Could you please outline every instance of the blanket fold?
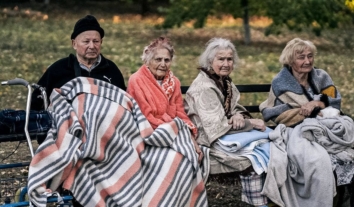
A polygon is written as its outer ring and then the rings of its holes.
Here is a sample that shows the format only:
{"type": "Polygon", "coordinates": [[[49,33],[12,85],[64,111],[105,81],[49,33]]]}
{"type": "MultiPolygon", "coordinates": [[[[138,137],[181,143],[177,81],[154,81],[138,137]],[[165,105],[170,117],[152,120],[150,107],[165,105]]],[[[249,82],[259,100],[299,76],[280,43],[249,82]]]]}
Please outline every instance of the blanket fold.
{"type": "Polygon", "coordinates": [[[330,158],[326,150],[316,142],[312,142],[306,139],[301,136],[301,124],[292,129],[280,123],[274,131],[270,133],[271,145],[271,155],[268,172],[262,193],[278,205],[282,207],[286,206],[297,207],[309,206],[314,207],[331,207],[333,203],[333,198],[336,194],[335,181],[332,171],[332,167],[330,158]]]}
{"type": "Polygon", "coordinates": [[[352,180],[354,173],[354,128],[354,122],[350,117],[346,116],[337,116],[329,118],[323,118],[317,115],[317,118],[311,118],[305,119],[301,126],[300,132],[302,137],[315,142],[322,146],[329,154],[332,162],[332,167],[335,171],[337,176],[337,186],[342,185],[349,184],[352,180]]]}
{"type": "Polygon", "coordinates": [[[269,132],[273,130],[267,127],[265,131],[263,132],[256,130],[252,130],[248,132],[243,132],[232,134],[225,135],[218,139],[212,146],[217,150],[226,154],[231,157],[245,157],[249,159],[255,172],[260,175],[264,172],[267,172],[268,165],[269,159],[269,132]]]}
{"type": "Polygon", "coordinates": [[[28,185],[29,198],[37,207],[46,206],[46,192],[54,191],[60,188],[69,189],[82,206],[167,206],[171,203],[175,206],[208,206],[204,183],[209,173],[208,148],[201,148],[206,156],[203,160],[202,165],[198,165],[197,156],[190,136],[190,130],[181,119],[176,118],[167,123],[161,125],[154,130],[141,112],[136,102],[131,96],[120,89],[106,82],[89,78],[79,77],[69,82],[59,89],[55,89],[51,95],[51,103],[49,110],[53,120],[53,126],[48,133],[46,140],[39,146],[29,168],[28,185]]]}

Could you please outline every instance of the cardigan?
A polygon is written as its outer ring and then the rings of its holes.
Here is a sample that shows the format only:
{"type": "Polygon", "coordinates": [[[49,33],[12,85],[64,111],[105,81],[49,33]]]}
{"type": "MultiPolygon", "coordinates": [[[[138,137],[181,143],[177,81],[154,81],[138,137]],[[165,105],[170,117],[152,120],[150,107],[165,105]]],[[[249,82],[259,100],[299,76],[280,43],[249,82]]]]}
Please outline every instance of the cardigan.
{"type": "MultiPolygon", "coordinates": [[[[218,88],[214,81],[208,77],[207,73],[200,71],[198,75],[189,88],[184,99],[185,109],[188,115],[193,122],[197,126],[198,132],[197,142],[202,145],[210,147],[210,163],[211,165],[210,170],[212,174],[225,173],[227,172],[242,171],[251,166],[249,159],[242,156],[232,157],[216,149],[213,145],[213,143],[230,130],[232,126],[228,124],[228,120],[223,107],[224,99],[224,95],[218,88]]],[[[240,98],[240,93],[232,82],[232,88],[231,115],[242,114],[249,115],[246,109],[241,105],[238,102],[240,98]]]]}
{"type": "Polygon", "coordinates": [[[196,128],[189,118],[184,110],[182,93],[180,87],[181,85],[179,79],[173,76],[175,84],[174,90],[171,97],[169,99],[150,71],[146,67],[144,64],[140,69],[129,78],[127,91],[137,102],[143,113],[154,129],[158,127],[159,125],[164,123],[169,122],[176,117],[178,117],[184,121],[189,127],[192,131],[194,137],[198,134],[196,128]]]}

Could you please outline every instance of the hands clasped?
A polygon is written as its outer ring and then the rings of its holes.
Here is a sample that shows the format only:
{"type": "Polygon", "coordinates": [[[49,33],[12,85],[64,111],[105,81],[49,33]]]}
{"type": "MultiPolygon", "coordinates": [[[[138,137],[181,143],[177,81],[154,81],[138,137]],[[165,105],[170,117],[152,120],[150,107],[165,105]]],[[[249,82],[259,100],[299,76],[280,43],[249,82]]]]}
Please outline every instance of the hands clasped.
{"type": "MultiPolygon", "coordinates": [[[[239,130],[245,127],[245,121],[244,117],[240,114],[234,114],[229,120],[228,122],[231,126],[232,124],[232,129],[237,130],[239,130]]],[[[259,129],[257,130],[265,131],[266,127],[264,121],[260,119],[248,119],[252,125],[254,129],[259,129]]]]}
{"type": "Polygon", "coordinates": [[[311,101],[301,106],[299,114],[304,116],[306,117],[310,116],[313,111],[316,107],[319,107],[324,108],[320,106],[321,104],[321,102],[319,101],[311,101]]]}
{"type": "Polygon", "coordinates": [[[234,115],[229,119],[228,124],[231,125],[232,125],[232,129],[237,130],[239,130],[245,127],[245,121],[244,117],[240,114],[236,114],[234,115]]]}

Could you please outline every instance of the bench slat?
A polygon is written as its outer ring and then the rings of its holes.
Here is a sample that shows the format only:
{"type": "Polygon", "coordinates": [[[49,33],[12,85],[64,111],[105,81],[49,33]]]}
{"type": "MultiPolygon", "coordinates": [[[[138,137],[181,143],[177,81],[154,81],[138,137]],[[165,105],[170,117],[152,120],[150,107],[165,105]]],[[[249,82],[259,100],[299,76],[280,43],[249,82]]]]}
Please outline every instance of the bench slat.
{"type": "Polygon", "coordinates": [[[248,85],[236,85],[236,86],[240,93],[252,93],[265,92],[269,92],[270,90],[271,85],[269,84],[252,84],[248,85]]]}
{"type": "MultiPolygon", "coordinates": [[[[240,93],[250,93],[265,92],[269,92],[271,84],[251,84],[249,85],[236,85],[236,86],[240,93]]],[[[183,93],[184,95],[187,91],[189,87],[190,86],[181,86],[182,95],[183,93]]]]}
{"type": "MultiPolygon", "coordinates": [[[[269,84],[251,84],[247,85],[236,85],[236,86],[240,93],[254,93],[269,92],[271,85],[269,84]]],[[[260,112],[259,110],[259,106],[254,106],[243,106],[251,113],[256,113],[260,112]]],[[[182,95],[183,93],[184,95],[187,91],[189,87],[190,86],[181,86],[182,95]]]]}
{"type": "Polygon", "coordinates": [[[259,107],[260,106],[244,106],[248,112],[253,113],[255,113],[260,112],[259,107]]]}

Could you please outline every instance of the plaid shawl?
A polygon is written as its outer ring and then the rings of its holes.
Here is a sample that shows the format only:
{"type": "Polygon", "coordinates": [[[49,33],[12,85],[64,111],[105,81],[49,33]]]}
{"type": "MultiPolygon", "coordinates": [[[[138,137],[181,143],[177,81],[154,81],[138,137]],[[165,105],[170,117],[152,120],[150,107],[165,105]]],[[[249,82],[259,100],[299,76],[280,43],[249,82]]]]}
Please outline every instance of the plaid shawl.
{"type": "Polygon", "coordinates": [[[208,174],[208,152],[203,148],[205,156],[202,165],[198,165],[197,157],[190,136],[190,131],[181,119],[177,118],[168,123],[163,124],[154,130],[141,112],[136,102],[131,96],[120,89],[106,82],[89,78],[80,77],[72,80],[59,89],[55,89],[51,95],[51,105],[49,109],[54,123],[46,139],[39,147],[30,165],[28,180],[28,192],[30,200],[37,206],[46,206],[46,192],[56,191],[60,187],[70,190],[75,198],[84,206],[208,206],[204,183],[208,174]]]}
{"type": "MultiPolygon", "coordinates": [[[[273,120],[277,124],[284,124],[287,126],[293,126],[303,121],[305,117],[299,114],[300,106],[312,100],[305,94],[303,89],[291,73],[291,72],[288,68],[284,67],[273,80],[271,85],[271,89],[267,100],[260,104],[260,111],[261,111],[265,121],[273,120]]],[[[328,98],[328,105],[340,110],[341,97],[339,92],[334,85],[332,80],[325,70],[314,68],[310,73],[310,84],[313,88],[314,92],[318,94],[325,94],[328,98]]]]}

